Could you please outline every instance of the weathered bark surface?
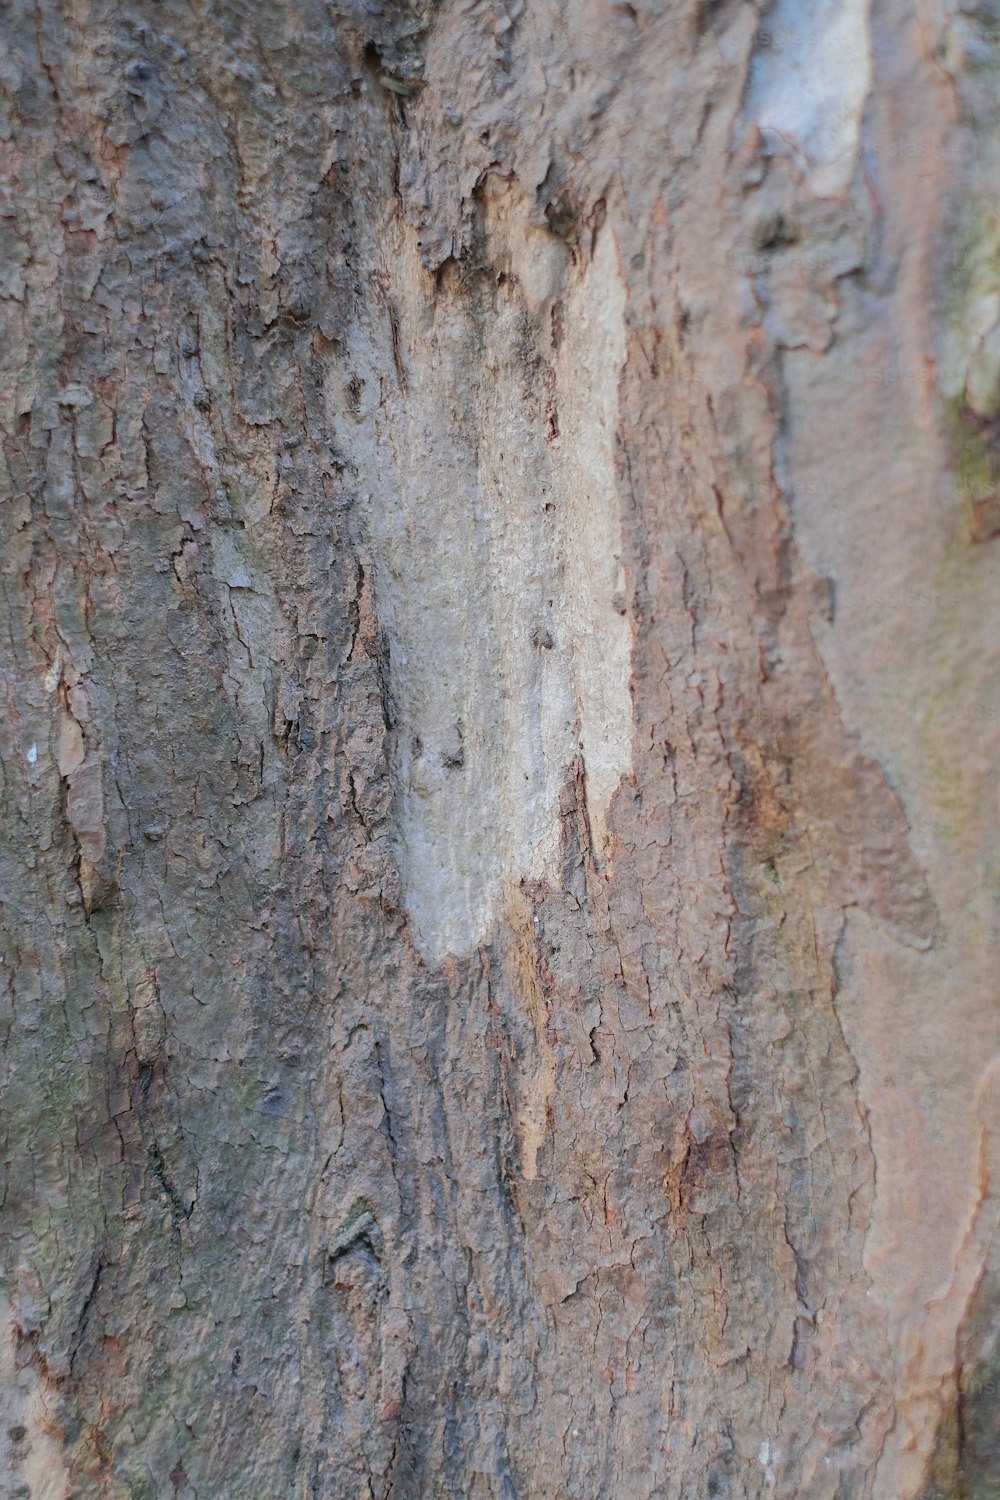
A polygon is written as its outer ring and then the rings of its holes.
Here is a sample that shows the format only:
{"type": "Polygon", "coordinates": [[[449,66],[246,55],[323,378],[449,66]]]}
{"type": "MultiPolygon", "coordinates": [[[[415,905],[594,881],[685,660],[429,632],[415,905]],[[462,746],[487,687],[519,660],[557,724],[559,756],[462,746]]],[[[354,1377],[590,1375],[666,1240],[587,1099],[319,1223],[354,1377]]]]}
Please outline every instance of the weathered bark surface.
{"type": "Polygon", "coordinates": [[[3,8],[2,444],[4,1161],[3,1496],[45,1497],[817,1497],[998,1496],[997,984],[1000,286],[1000,17],[994,5],[896,1],[443,0],[439,3],[42,3],[3,8]]]}

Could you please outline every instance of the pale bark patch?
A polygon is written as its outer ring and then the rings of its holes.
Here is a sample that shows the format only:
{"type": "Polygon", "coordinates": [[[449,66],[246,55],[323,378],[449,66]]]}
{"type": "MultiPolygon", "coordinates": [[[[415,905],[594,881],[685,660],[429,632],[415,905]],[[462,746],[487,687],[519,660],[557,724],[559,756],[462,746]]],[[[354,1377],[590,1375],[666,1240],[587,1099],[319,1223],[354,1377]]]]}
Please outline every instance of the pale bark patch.
{"type": "Polygon", "coordinates": [[[802,0],[777,0],[762,26],[752,70],[748,112],[753,123],[780,136],[803,156],[812,190],[819,194],[836,194],[846,187],[853,173],[857,153],[862,113],[871,87],[872,73],[869,37],[869,0],[815,0],[803,6],[802,0]]]}
{"type": "Polygon", "coordinates": [[[612,231],[608,227],[597,236],[594,259],[568,302],[566,339],[557,368],[562,422],[564,463],[562,472],[566,514],[566,582],[561,594],[573,650],[571,660],[574,690],[580,713],[580,738],[587,776],[587,807],[592,835],[599,854],[607,845],[606,813],[615,790],[631,763],[632,713],[629,691],[631,630],[626,613],[620,501],[615,466],[619,377],[625,361],[625,290],[612,231]]]}
{"type": "Polygon", "coordinates": [[[362,447],[362,528],[373,561],[378,617],[385,634],[393,718],[394,833],[406,905],[419,951],[429,961],[469,952],[490,931],[506,889],[524,878],[560,880],[560,797],[577,756],[584,760],[589,821],[598,858],[606,848],[606,807],[631,762],[630,652],[616,455],[619,382],[625,359],[625,290],[611,229],[597,232],[593,255],[581,269],[555,234],[531,222],[528,201],[515,182],[488,185],[484,214],[491,270],[453,299],[418,295],[430,280],[405,234],[379,274],[377,291],[401,370],[391,394],[370,365],[357,377],[365,392],[379,390],[379,403],[356,415],[372,423],[375,439],[362,447]],[[468,351],[482,341],[485,378],[471,390],[464,376],[468,351]]]}
{"type": "Polygon", "coordinates": [[[32,1500],[63,1500],[68,1493],[68,1474],[63,1461],[61,1439],[49,1409],[50,1395],[34,1364],[19,1357],[20,1338],[8,1298],[0,1297],[0,1459],[0,1490],[13,1499],[30,1496],[32,1500]]]}

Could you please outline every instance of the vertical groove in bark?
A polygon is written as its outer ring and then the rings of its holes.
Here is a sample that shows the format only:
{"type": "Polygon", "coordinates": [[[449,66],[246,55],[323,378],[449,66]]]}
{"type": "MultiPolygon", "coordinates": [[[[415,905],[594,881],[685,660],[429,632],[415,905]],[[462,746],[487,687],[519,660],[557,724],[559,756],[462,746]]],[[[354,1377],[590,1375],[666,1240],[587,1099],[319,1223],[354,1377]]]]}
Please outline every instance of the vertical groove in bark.
{"type": "Polygon", "coordinates": [[[3,23],[3,670],[4,1224],[12,1230],[0,1359],[10,1495],[825,1497],[992,1493],[996,1437],[995,1016],[989,1004],[997,870],[994,539],[996,394],[992,98],[996,42],[985,14],[884,5],[572,4],[165,4],[8,6],[3,23]]]}

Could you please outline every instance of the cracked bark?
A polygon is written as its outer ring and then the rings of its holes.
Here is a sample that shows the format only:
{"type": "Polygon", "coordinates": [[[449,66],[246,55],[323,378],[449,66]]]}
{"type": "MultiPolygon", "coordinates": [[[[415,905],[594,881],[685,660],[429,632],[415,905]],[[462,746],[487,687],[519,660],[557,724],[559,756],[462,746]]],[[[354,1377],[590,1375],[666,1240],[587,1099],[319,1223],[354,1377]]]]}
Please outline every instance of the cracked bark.
{"type": "Polygon", "coordinates": [[[741,3],[549,3],[41,4],[4,9],[0,306],[4,720],[0,723],[4,1144],[0,1491],[12,1497],[664,1497],[983,1497],[998,1494],[997,1029],[991,953],[1000,849],[996,824],[1000,338],[998,23],[989,4],[741,3]]]}

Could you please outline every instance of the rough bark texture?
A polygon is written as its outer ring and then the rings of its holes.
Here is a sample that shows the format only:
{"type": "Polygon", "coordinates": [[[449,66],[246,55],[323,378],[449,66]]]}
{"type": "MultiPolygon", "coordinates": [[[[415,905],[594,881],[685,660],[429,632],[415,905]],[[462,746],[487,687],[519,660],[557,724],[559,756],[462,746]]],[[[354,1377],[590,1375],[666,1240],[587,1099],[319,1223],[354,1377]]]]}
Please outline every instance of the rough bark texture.
{"type": "Polygon", "coordinates": [[[996,911],[1000,501],[1000,8],[952,0],[540,0],[14,3],[2,9],[2,440],[4,1229],[1,1486],[4,1497],[379,1498],[997,1497],[998,1352],[996,911]]]}

